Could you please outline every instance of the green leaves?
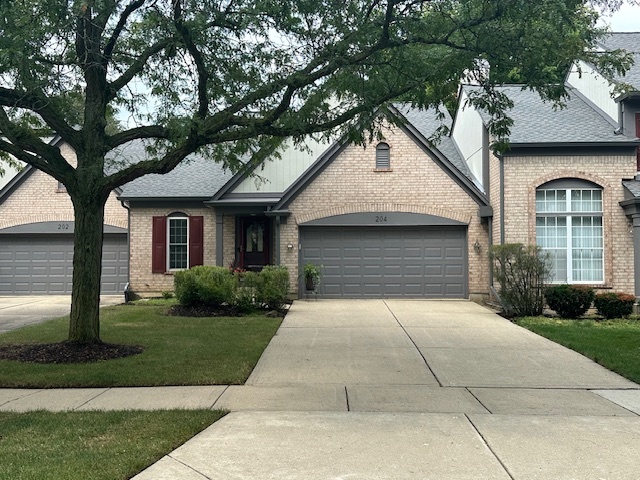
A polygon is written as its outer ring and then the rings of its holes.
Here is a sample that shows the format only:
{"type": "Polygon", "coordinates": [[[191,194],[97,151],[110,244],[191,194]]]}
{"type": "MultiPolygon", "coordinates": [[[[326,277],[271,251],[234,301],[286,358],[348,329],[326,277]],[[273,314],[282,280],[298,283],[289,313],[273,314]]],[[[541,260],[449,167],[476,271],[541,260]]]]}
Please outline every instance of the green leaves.
{"type": "Polygon", "coordinates": [[[31,123],[57,132],[78,151],[88,145],[104,151],[117,127],[95,136],[115,109],[126,109],[135,128],[125,139],[148,138],[173,145],[155,163],[111,179],[113,187],[147,172],[171,170],[186,154],[208,145],[232,166],[238,166],[242,157],[263,150],[269,139],[291,136],[300,139],[313,132],[335,137],[340,133],[357,142],[376,134],[375,112],[381,104],[397,99],[419,106],[453,105],[460,79],[469,79],[481,86],[470,101],[490,114],[489,130],[499,143],[508,139],[510,103],[493,88],[504,82],[518,82],[559,103],[565,93],[561,83],[569,66],[578,58],[594,64],[605,74],[619,74],[630,66],[630,57],[623,52],[592,52],[600,29],[596,27],[597,16],[589,2],[574,0],[433,0],[429,1],[317,0],[20,0],[0,2],[0,71],[2,85],[15,91],[13,97],[0,95],[0,103],[14,120],[30,118],[31,123]],[[25,93],[47,105],[46,115],[36,103],[16,105],[15,98],[25,93]]]}

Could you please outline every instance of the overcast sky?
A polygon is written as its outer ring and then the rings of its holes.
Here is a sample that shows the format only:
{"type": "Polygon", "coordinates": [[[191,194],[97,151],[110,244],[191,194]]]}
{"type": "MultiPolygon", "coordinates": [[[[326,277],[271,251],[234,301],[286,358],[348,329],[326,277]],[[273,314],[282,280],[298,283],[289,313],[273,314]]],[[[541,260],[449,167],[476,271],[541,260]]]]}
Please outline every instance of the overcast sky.
{"type": "Polygon", "coordinates": [[[612,16],[608,18],[604,18],[604,22],[610,26],[612,31],[617,32],[640,32],[640,6],[633,6],[626,4],[612,16]]]}

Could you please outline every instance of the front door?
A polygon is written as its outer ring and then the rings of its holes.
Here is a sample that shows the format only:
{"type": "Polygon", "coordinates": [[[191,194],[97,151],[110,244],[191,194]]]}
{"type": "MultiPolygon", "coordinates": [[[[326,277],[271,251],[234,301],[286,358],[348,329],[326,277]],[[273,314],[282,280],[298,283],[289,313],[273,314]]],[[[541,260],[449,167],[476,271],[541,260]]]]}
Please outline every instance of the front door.
{"type": "Polygon", "coordinates": [[[270,263],[271,254],[270,241],[270,222],[268,218],[264,217],[246,217],[240,219],[240,243],[239,247],[241,267],[247,270],[258,271],[270,263]]]}

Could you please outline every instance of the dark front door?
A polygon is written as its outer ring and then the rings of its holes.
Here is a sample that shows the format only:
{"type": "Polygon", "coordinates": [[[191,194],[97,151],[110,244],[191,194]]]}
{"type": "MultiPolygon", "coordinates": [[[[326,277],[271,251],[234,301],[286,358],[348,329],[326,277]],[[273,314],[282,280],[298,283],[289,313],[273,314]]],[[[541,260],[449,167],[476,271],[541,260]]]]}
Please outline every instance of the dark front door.
{"type": "Polygon", "coordinates": [[[268,218],[264,217],[246,217],[240,219],[240,243],[239,247],[241,267],[247,270],[259,271],[266,265],[270,263],[271,254],[270,241],[270,223],[268,218]]]}

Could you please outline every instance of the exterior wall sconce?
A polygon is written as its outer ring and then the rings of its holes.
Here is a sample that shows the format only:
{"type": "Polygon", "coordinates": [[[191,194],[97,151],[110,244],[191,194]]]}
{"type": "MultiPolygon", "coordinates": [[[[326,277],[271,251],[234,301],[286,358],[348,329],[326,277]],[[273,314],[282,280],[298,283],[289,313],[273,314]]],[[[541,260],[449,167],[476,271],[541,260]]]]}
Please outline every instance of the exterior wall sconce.
{"type": "Polygon", "coordinates": [[[481,249],[481,245],[477,239],[476,240],[473,245],[473,248],[476,253],[479,253],[481,249]]]}
{"type": "Polygon", "coordinates": [[[287,247],[287,251],[291,251],[293,250],[293,246],[292,244],[288,244],[287,247]]]}

